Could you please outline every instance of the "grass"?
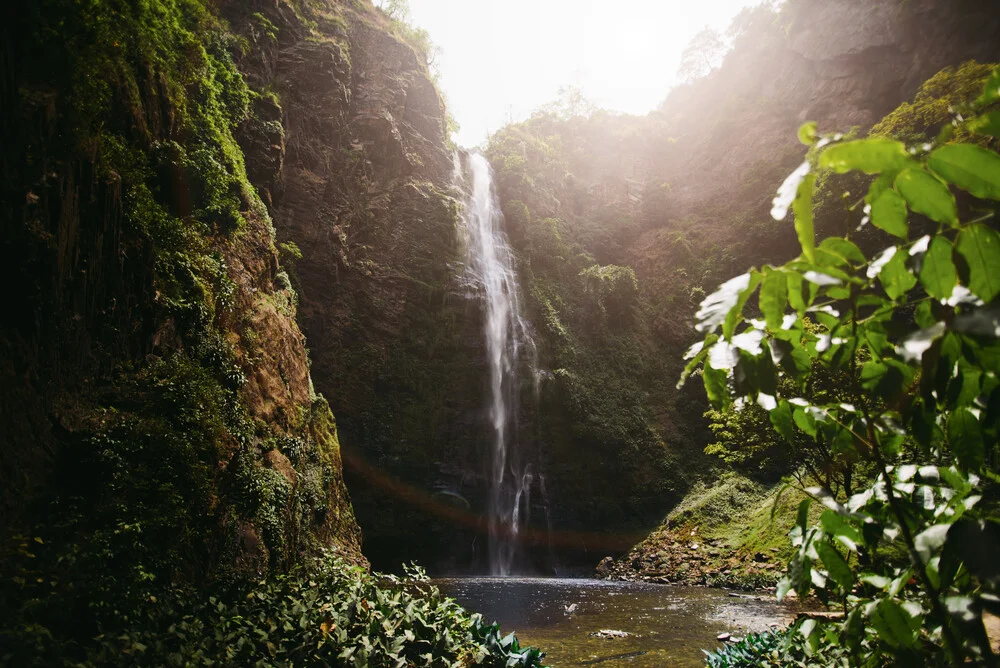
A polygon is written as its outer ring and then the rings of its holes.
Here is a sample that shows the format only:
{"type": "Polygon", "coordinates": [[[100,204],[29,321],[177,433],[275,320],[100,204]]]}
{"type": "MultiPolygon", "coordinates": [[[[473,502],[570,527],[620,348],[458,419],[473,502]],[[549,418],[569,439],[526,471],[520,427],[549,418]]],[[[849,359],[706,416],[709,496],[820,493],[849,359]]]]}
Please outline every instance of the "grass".
{"type": "MultiPolygon", "coordinates": [[[[698,482],[654,532],[636,548],[638,552],[653,556],[677,542],[684,544],[695,543],[707,545],[710,549],[699,551],[706,584],[744,589],[759,589],[774,586],[794,552],[787,534],[796,521],[798,504],[807,496],[801,491],[782,482],[765,484],[730,471],[716,480],[698,482]]],[[[812,508],[811,515],[817,514],[819,510],[812,508]]]]}

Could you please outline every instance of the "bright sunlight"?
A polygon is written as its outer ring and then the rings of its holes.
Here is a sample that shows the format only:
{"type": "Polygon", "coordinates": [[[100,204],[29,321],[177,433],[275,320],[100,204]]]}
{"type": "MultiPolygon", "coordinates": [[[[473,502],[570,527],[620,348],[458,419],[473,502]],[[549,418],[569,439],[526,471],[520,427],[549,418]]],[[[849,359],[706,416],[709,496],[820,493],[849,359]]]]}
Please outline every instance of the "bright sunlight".
{"type": "Polygon", "coordinates": [[[561,87],[577,86],[591,102],[606,109],[641,114],[655,108],[674,84],[682,50],[696,33],[707,26],[722,32],[742,7],[759,4],[759,0],[706,0],[697,3],[653,0],[509,0],[501,3],[488,0],[410,0],[412,23],[427,30],[439,51],[435,61],[450,110],[461,126],[457,139],[459,145],[476,145],[507,122],[523,119],[538,107],[557,98],[561,87]]]}

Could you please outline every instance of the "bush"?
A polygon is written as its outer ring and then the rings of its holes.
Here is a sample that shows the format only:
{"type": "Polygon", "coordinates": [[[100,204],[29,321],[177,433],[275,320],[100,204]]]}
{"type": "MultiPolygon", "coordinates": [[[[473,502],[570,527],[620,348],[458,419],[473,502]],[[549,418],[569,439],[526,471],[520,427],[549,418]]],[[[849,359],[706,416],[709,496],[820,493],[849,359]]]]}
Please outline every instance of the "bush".
{"type": "Polygon", "coordinates": [[[220,665],[225,666],[417,666],[421,665],[538,667],[544,655],[535,648],[521,648],[513,633],[501,638],[498,625],[485,623],[479,614],[471,615],[429,583],[421,570],[413,567],[406,578],[373,575],[356,566],[348,566],[332,553],[324,553],[310,567],[248,587],[235,586],[211,595],[196,595],[187,590],[173,590],[154,597],[121,618],[129,623],[119,626],[107,623],[95,637],[84,643],[69,641],[66,630],[13,625],[6,619],[0,640],[7,653],[0,657],[5,665],[156,666],[220,665]]]}
{"type": "Polygon", "coordinates": [[[797,627],[808,653],[832,644],[843,649],[851,665],[996,665],[982,616],[1000,609],[1000,570],[991,555],[1000,550],[1000,510],[997,503],[1000,425],[1000,315],[1000,239],[995,220],[1000,194],[1000,155],[988,149],[1000,134],[996,104],[1000,99],[1000,69],[995,69],[979,99],[965,108],[936,140],[912,146],[882,136],[851,141],[839,133],[820,137],[814,124],[803,125],[798,136],[811,149],[806,161],[781,185],[771,215],[782,221],[791,207],[802,255],[785,264],[754,269],[729,281],[702,302],[697,327],[706,337],[689,352],[688,374],[700,366],[706,393],[718,411],[740,402],[760,404],[776,434],[791,444],[805,435],[836,453],[867,462],[875,472],[869,487],[851,495],[828,485],[809,488],[790,538],[796,551],[778,588],[779,599],[794,589],[801,599],[812,593],[843,611],[842,622],[804,621],[797,627]],[[865,197],[847,213],[882,231],[887,248],[869,258],[848,236],[815,240],[813,199],[817,176],[830,172],[875,174],[865,197]],[[822,396],[809,391],[816,377],[841,378],[839,392],[822,396]],[[825,506],[817,525],[808,516],[813,500],[825,506]],[[974,142],[954,141],[973,129],[981,132],[974,142]]]}
{"type": "Polygon", "coordinates": [[[853,665],[848,663],[844,652],[834,645],[814,649],[807,646],[803,637],[793,629],[749,634],[738,642],[728,644],[721,648],[712,652],[706,652],[706,665],[710,668],[768,668],[787,665],[801,666],[805,668],[814,668],[853,665]]]}

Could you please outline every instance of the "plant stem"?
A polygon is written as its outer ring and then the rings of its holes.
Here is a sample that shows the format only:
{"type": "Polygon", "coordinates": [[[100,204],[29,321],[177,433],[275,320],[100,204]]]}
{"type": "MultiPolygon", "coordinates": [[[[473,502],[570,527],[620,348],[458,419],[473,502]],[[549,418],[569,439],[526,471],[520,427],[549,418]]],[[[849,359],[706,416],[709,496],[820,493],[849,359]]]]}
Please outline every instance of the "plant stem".
{"type": "Polygon", "coordinates": [[[904,511],[895,492],[886,461],[879,445],[873,423],[866,405],[864,409],[869,438],[873,446],[872,450],[875,456],[885,486],[890,508],[898,523],[912,562],[923,587],[930,595],[932,608],[941,620],[945,644],[954,665],[959,666],[964,664],[963,652],[958,641],[954,636],[950,625],[947,612],[941,604],[940,593],[932,583],[926,571],[926,566],[916,549],[914,538],[906,519],[904,511]]]}

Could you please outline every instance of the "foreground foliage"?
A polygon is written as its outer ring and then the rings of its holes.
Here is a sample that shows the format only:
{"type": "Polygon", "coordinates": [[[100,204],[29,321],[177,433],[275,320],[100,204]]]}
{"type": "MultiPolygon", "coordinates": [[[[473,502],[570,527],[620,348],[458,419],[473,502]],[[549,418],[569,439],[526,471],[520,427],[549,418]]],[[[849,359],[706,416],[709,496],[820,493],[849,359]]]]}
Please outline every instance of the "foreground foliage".
{"type": "Polygon", "coordinates": [[[710,668],[767,668],[792,665],[807,668],[817,668],[835,666],[849,666],[849,654],[842,648],[836,645],[827,645],[817,648],[811,648],[803,636],[792,630],[777,630],[749,634],[739,642],[731,643],[711,653],[706,652],[706,665],[710,668]]]}
{"type": "Polygon", "coordinates": [[[1,662],[7,665],[81,665],[157,666],[224,665],[229,666],[342,665],[365,666],[540,666],[543,654],[534,648],[521,648],[513,633],[501,637],[498,624],[486,624],[478,613],[471,615],[429,583],[420,569],[412,569],[406,578],[373,575],[328,553],[316,559],[311,567],[246,588],[235,587],[211,597],[178,590],[150,597],[147,603],[116,618],[106,618],[98,635],[91,639],[74,638],[72,629],[46,629],[6,620],[0,630],[1,662]]]}
{"type": "MultiPolygon", "coordinates": [[[[1000,70],[993,72],[982,95],[934,140],[910,147],[886,137],[847,141],[841,134],[819,136],[814,123],[803,126],[799,138],[810,147],[808,159],[786,180],[774,201],[773,217],[781,221],[791,207],[802,255],[781,266],[764,266],[728,281],[702,303],[697,327],[706,337],[690,350],[686,376],[699,368],[708,397],[717,409],[758,404],[784,442],[806,441],[838,458],[865,462],[874,467],[866,488],[853,494],[829,485],[809,488],[791,536],[796,552],[778,589],[779,599],[793,590],[802,598],[812,593],[842,611],[843,618],[823,624],[810,618],[795,625],[806,658],[833,644],[843,649],[843,661],[852,666],[996,664],[983,623],[983,612],[1000,612],[1000,568],[992,557],[1000,546],[996,501],[1000,427],[1000,236],[996,229],[996,202],[1000,201],[1000,156],[989,148],[1000,134],[1000,70]],[[815,242],[813,203],[816,183],[831,173],[873,175],[864,198],[846,209],[848,233],[815,242]],[[893,240],[886,249],[867,254],[851,237],[869,222],[893,240]],[[814,383],[839,377],[836,392],[815,392],[814,383]],[[825,505],[818,524],[810,522],[809,507],[813,501],[825,505]]],[[[777,665],[799,665],[793,651],[781,652],[777,665]]],[[[731,662],[710,665],[775,665],[731,662]]]]}

